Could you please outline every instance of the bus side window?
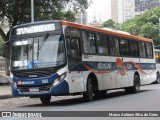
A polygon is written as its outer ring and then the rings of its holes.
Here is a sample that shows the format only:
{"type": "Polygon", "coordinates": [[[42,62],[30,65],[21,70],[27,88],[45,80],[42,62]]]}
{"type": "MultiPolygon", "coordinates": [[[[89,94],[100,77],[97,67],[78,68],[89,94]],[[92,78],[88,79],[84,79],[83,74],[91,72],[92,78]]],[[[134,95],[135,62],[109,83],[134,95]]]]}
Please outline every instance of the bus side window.
{"type": "Polygon", "coordinates": [[[81,57],[80,40],[81,36],[80,38],[80,31],[78,29],[74,28],[66,28],[66,39],[67,43],[68,55],[73,58],[80,58],[81,57]]]}
{"type": "Polygon", "coordinates": [[[147,57],[149,58],[153,58],[153,54],[152,43],[146,42],[146,47],[147,57]]]}
{"type": "Polygon", "coordinates": [[[139,55],[138,49],[138,45],[137,41],[131,40],[130,41],[130,55],[133,57],[138,57],[139,55]]]}
{"type": "Polygon", "coordinates": [[[74,58],[76,58],[80,57],[80,47],[78,38],[74,38],[70,39],[69,37],[66,38],[67,42],[68,50],[68,55],[74,58]]]}
{"type": "Polygon", "coordinates": [[[109,52],[108,47],[108,42],[106,36],[102,35],[97,35],[97,41],[98,53],[102,55],[108,55],[109,52]]]}
{"type": "Polygon", "coordinates": [[[121,55],[124,56],[129,56],[130,54],[129,47],[128,40],[124,39],[120,39],[120,45],[121,55]]]}
{"type": "Polygon", "coordinates": [[[119,46],[118,38],[110,37],[109,38],[109,42],[110,54],[112,55],[119,56],[120,55],[119,46]]]}
{"type": "Polygon", "coordinates": [[[91,33],[87,33],[83,31],[82,32],[83,43],[84,53],[86,53],[95,54],[96,52],[95,39],[95,35],[91,33]]]}
{"type": "Polygon", "coordinates": [[[138,42],[139,49],[139,53],[140,57],[145,58],[146,56],[145,43],[143,42],[138,42]]]}

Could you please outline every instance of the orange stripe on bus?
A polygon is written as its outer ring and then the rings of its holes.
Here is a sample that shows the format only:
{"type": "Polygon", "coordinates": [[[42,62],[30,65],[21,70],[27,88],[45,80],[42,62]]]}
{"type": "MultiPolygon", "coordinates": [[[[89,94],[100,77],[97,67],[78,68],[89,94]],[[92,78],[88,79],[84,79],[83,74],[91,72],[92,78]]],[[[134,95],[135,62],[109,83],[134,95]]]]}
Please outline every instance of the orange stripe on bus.
{"type": "Polygon", "coordinates": [[[134,39],[142,41],[151,42],[153,42],[153,40],[148,38],[138,37],[140,36],[129,35],[125,34],[112,31],[106,30],[99,28],[89,26],[77,24],[72,22],[64,21],[62,21],[62,25],[70,26],[73,27],[82,29],[89,30],[97,32],[104,33],[108,35],[114,35],[122,37],[134,39]]]}
{"type": "Polygon", "coordinates": [[[83,63],[84,67],[88,70],[94,73],[101,74],[111,73],[113,71],[107,70],[95,70],[92,68],[83,63]]]}

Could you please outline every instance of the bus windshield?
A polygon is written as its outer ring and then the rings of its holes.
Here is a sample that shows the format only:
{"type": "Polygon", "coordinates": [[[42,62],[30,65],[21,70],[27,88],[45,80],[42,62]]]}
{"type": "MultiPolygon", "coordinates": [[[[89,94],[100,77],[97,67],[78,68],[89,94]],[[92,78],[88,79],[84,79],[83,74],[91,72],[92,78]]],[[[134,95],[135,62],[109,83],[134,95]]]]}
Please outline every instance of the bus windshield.
{"type": "Polygon", "coordinates": [[[45,35],[44,37],[40,37],[30,38],[18,40],[12,42],[12,63],[12,69],[30,69],[37,68],[52,67],[64,64],[66,59],[65,56],[64,38],[60,35],[52,35],[54,36],[45,35]]]}

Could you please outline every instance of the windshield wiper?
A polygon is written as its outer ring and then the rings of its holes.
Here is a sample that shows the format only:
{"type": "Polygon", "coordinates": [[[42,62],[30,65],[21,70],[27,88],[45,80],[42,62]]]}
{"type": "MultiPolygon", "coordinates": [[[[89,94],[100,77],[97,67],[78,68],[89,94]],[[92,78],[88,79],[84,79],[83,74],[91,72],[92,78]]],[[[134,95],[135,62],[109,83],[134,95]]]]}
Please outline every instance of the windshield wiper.
{"type": "Polygon", "coordinates": [[[42,41],[38,48],[40,50],[41,50],[44,44],[47,40],[49,36],[49,33],[46,33],[45,36],[44,36],[42,41]]]}

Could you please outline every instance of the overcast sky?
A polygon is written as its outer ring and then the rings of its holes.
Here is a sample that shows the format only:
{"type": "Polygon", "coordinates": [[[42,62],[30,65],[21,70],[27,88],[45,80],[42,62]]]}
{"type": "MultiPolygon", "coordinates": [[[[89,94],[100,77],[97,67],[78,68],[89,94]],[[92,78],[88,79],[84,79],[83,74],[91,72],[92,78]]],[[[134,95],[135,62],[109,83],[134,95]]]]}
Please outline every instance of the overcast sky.
{"type": "Polygon", "coordinates": [[[94,17],[94,13],[95,15],[97,20],[99,21],[101,19],[102,22],[106,21],[111,18],[111,0],[92,0],[92,3],[88,9],[88,21],[89,23],[93,21],[94,17]]]}

